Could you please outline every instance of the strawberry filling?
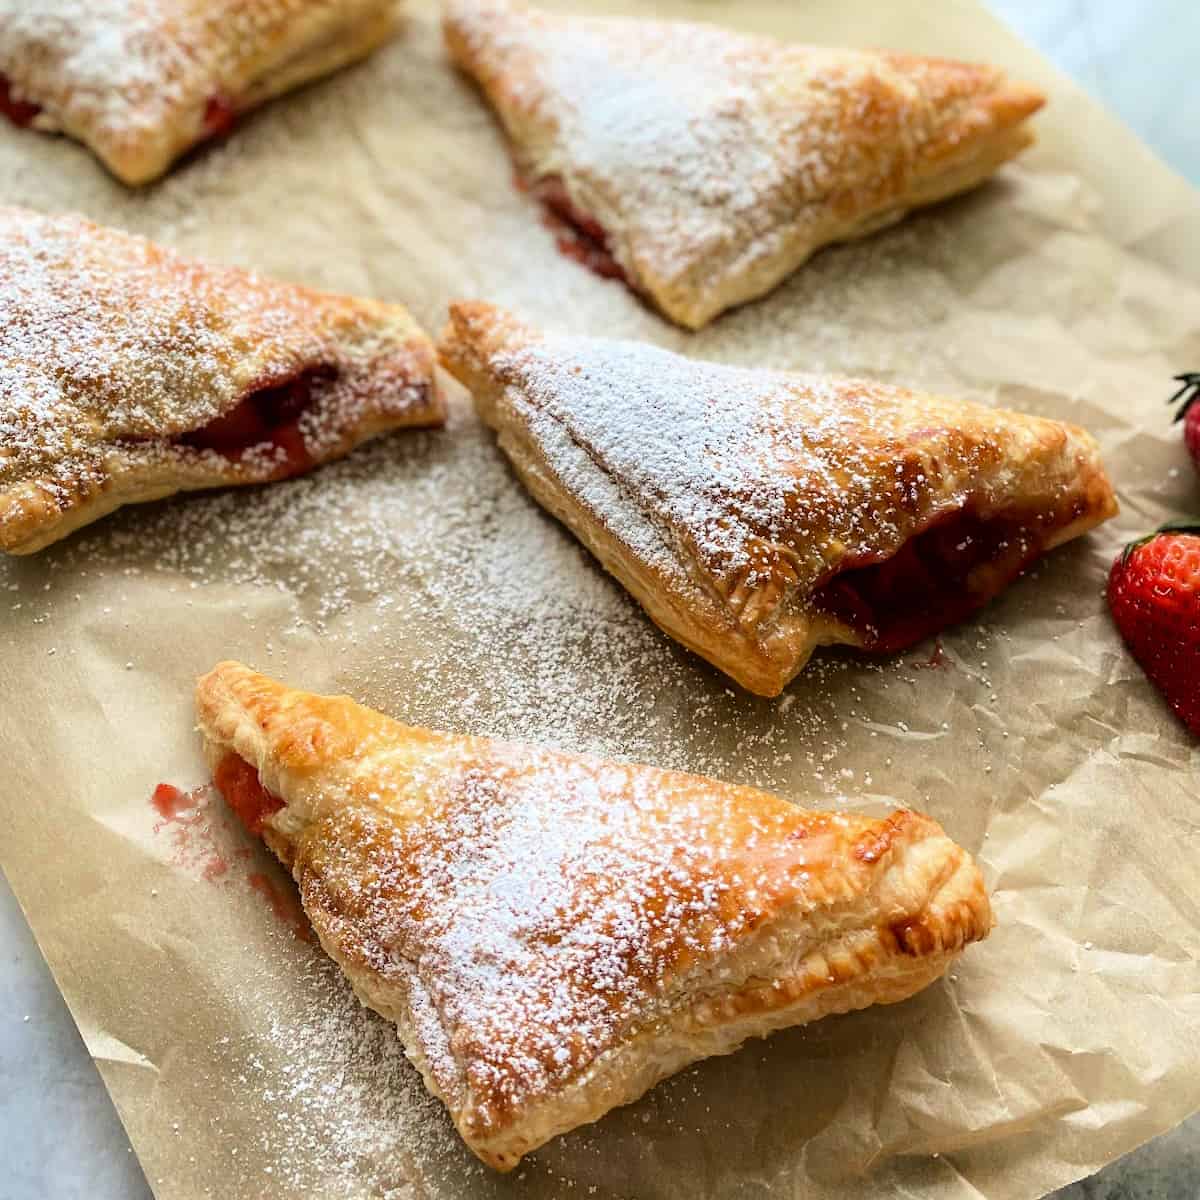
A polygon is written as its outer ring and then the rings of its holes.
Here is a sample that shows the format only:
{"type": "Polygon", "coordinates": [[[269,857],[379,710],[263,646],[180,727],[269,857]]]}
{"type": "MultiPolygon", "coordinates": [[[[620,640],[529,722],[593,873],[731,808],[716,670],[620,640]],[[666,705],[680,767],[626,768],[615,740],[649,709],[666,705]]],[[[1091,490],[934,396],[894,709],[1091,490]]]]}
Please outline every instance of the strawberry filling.
{"type": "Polygon", "coordinates": [[[233,752],[225,755],[218,765],[214,774],[214,782],[228,805],[236,814],[251,834],[260,835],[266,819],[284,807],[284,802],[264,787],[255,768],[233,752]]]}
{"type": "MultiPolygon", "coordinates": [[[[607,231],[590,215],[577,207],[558,176],[549,176],[537,182],[532,189],[534,195],[544,207],[546,224],[555,233],[557,247],[561,253],[581,263],[601,277],[615,279],[628,283],[627,276],[610,251],[607,231]]],[[[519,185],[524,191],[525,185],[519,181],[519,185]]]]}
{"type": "Polygon", "coordinates": [[[195,807],[195,798],[189,795],[173,785],[164,782],[157,785],[151,797],[151,804],[165,821],[173,821],[178,819],[180,814],[195,807]]]}
{"type": "Polygon", "coordinates": [[[183,434],[176,439],[179,444],[199,449],[214,451],[236,462],[249,452],[270,454],[278,464],[271,478],[283,478],[303,472],[313,465],[314,459],[307,449],[300,428],[301,419],[311,406],[314,383],[335,377],[332,368],[316,367],[305,371],[282,383],[252,391],[233,408],[200,428],[183,434]]]}
{"type": "Polygon", "coordinates": [[[214,94],[207,102],[203,122],[202,140],[218,139],[230,134],[237,122],[240,113],[231,102],[222,96],[214,94]]]}
{"type": "MultiPolygon", "coordinates": [[[[234,128],[240,114],[232,102],[218,94],[209,98],[206,105],[202,126],[201,141],[224,137],[234,128]]],[[[13,93],[10,80],[0,73],[0,112],[15,125],[22,128],[28,127],[42,110],[40,105],[17,98],[13,93]]]]}
{"type": "Polygon", "coordinates": [[[1027,526],[1013,519],[985,519],[965,510],[946,516],[907,541],[893,556],[881,560],[861,559],[842,568],[815,593],[814,605],[861,634],[864,649],[884,654],[899,651],[973,614],[1026,569],[1040,551],[1039,542],[1027,526]]]}
{"type": "Polygon", "coordinates": [[[41,112],[41,107],[36,104],[21,100],[13,95],[10,82],[6,76],[0,75],[0,110],[15,126],[23,128],[29,126],[37,115],[41,112]]]}

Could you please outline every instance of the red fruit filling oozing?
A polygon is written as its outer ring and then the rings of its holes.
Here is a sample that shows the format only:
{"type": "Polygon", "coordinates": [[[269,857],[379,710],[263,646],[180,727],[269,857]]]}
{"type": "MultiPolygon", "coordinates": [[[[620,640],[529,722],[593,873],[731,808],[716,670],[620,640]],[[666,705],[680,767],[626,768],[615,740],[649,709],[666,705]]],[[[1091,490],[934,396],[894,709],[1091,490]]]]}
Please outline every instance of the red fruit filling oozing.
{"type": "MultiPolygon", "coordinates": [[[[204,141],[221,138],[229,134],[236,124],[240,114],[232,102],[220,95],[213,95],[206,103],[200,140],[204,141]]],[[[13,94],[11,83],[7,76],[0,74],[0,112],[15,125],[22,128],[28,127],[42,110],[40,105],[19,98],[13,94]]]]}
{"type": "Polygon", "coordinates": [[[985,519],[965,510],[945,517],[906,542],[897,553],[881,561],[851,562],[818,590],[813,605],[864,635],[864,649],[884,654],[897,652],[973,614],[1020,574],[1040,554],[1040,544],[1028,527],[1015,520],[985,519]],[[989,570],[974,574],[984,564],[989,570]]]}
{"type": "Polygon", "coordinates": [[[41,112],[41,106],[14,97],[9,80],[6,76],[0,75],[0,111],[15,125],[22,128],[29,126],[37,115],[41,112]]]}
{"type": "Polygon", "coordinates": [[[232,409],[198,429],[181,435],[176,439],[180,444],[214,452],[236,461],[247,453],[267,451],[278,463],[271,477],[277,479],[301,473],[313,465],[314,459],[307,449],[300,428],[300,420],[311,405],[313,386],[316,382],[333,378],[335,373],[331,368],[319,367],[304,371],[289,381],[251,392],[232,409]]]}
{"type": "MultiPolygon", "coordinates": [[[[561,253],[581,263],[601,277],[615,279],[628,283],[625,273],[610,251],[607,232],[591,215],[579,209],[573,202],[560,178],[551,176],[537,182],[532,189],[534,196],[542,204],[546,214],[546,223],[556,235],[556,244],[561,253]]],[[[519,179],[518,183],[524,190],[525,186],[519,179]]]]}
{"type": "Polygon", "coordinates": [[[251,834],[259,835],[267,818],[284,807],[284,802],[264,787],[255,769],[237,754],[229,753],[219,763],[214,774],[214,782],[228,805],[236,814],[251,834]]]}
{"type": "Polygon", "coordinates": [[[218,139],[228,135],[237,123],[239,113],[232,103],[220,95],[214,95],[207,100],[203,123],[202,140],[218,139]]]}

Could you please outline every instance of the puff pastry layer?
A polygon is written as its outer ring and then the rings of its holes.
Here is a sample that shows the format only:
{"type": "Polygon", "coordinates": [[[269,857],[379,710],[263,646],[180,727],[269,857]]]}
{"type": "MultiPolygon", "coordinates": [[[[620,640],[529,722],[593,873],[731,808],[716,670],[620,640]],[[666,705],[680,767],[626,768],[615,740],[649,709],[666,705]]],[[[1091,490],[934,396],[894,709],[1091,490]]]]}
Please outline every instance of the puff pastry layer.
{"type": "Polygon", "coordinates": [[[67,134],[87,145],[118,178],[133,186],[161,177],[179,155],[198,143],[226,132],[240,113],[366,55],[395,30],[398,0],[133,0],[0,0],[0,109],[17,124],[67,134]]]}
{"type": "Polygon", "coordinates": [[[560,245],[606,275],[618,274],[681,326],[699,328],[723,310],[766,293],[824,244],[868,234],[901,218],[908,210],[969,190],[1033,140],[1023,121],[1044,102],[1039,91],[1009,82],[996,68],[910,55],[793,45],[705,25],[550,14],[512,0],[445,0],[446,45],[457,64],[478,83],[506,129],[520,174],[572,231],[560,245]]]}
{"type": "Polygon", "coordinates": [[[777,695],[820,644],[840,643],[886,654],[902,648],[976,611],[1043,553],[1116,514],[1116,502],[1092,437],[1071,425],[876,383],[704,363],[639,343],[544,335],[489,304],[455,304],[439,349],[443,363],[472,391],[478,409],[533,496],[572,530],[668,633],[757,694],[777,695]]]}
{"type": "Polygon", "coordinates": [[[401,306],[326,294],[187,259],[145,240],[73,217],[44,217],[15,207],[0,212],[0,551],[31,553],[124,504],[161,498],[179,491],[280,479],[343,455],[365,439],[393,428],[441,424],[444,410],[434,387],[434,352],[429,340],[401,306]]]}
{"type": "Polygon", "coordinates": [[[953,958],[992,927],[989,905],[977,866],[930,818],[901,810],[884,819],[805,811],[767,793],[703,778],[524,746],[408,728],[348,699],[298,692],[229,661],[199,681],[196,699],[208,760],[230,802],[291,870],[322,946],[342,966],[363,1002],[396,1023],[407,1053],[448,1109],[465,1142],[485,1163],[504,1171],[545,1141],[631,1100],[690,1061],[735,1050],[745,1039],[830,1014],[904,999],[940,976],[953,958]]]}

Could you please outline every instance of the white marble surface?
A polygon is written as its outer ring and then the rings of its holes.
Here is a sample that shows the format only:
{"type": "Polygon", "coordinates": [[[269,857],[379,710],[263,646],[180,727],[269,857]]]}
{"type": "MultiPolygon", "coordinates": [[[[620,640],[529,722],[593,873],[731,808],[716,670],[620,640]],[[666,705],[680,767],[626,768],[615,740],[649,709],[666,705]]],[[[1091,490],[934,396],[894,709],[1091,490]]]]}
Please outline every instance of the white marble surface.
{"type": "MultiPolygon", "coordinates": [[[[146,1200],[151,1194],[100,1080],[9,889],[0,876],[0,1163],[0,1193],[8,1200],[146,1200]]],[[[1200,69],[1200,0],[988,0],[994,10],[1110,106],[1181,173],[1200,185],[1200,69]]],[[[1095,1176],[1058,1194],[1057,1200],[1195,1200],[1200,1194],[1200,1118],[1095,1176]]]]}
{"type": "Polygon", "coordinates": [[[1200,52],[1200,0],[983,0],[999,16],[1126,121],[1165,161],[1200,186],[1200,70],[1196,69],[1200,52]]]}
{"type": "Polygon", "coordinates": [[[101,1080],[6,882],[0,875],[0,1164],[0,1195],[9,1200],[149,1200],[151,1194],[101,1080]]]}

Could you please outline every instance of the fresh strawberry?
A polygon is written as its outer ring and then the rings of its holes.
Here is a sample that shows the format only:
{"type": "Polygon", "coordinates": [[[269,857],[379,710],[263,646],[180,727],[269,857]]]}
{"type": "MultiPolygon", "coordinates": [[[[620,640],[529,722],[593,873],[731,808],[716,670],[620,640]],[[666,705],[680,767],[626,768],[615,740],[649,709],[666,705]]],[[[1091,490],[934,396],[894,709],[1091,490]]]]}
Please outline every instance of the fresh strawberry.
{"type": "Polygon", "coordinates": [[[1174,420],[1183,422],[1185,443],[1197,468],[1200,469],[1200,402],[1200,372],[1190,372],[1173,377],[1181,386],[1168,401],[1172,406],[1182,400],[1174,420]]]}
{"type": "Polygon", "coordinates": [[[1186,725],[1200,737],[1200,521],[1170,523],[1149,536],[1130,544],[1112,566],[1108,586],[1108,600],[1116,625],[1139,664],[1186,725]]]}

